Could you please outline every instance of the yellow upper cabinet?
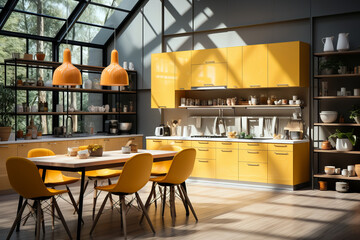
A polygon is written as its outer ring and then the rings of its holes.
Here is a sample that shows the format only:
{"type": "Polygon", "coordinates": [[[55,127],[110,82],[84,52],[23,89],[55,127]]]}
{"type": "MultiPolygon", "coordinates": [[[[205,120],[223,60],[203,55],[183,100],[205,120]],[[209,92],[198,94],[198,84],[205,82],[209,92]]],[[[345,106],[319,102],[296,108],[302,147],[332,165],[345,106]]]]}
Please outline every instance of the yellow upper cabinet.
{"type": "Polygon", "coordinates": [[[225,63],[213,63],[211,64],[192,65],[192,69],[191,86],[194,87],[201,87],[222,86],[226,86],[227,84],[227,64],[225,63]]]}
{"type": "Polygon", "coordinates": [[[151,59],[151,108],[175,108],[175,74],[174,53],[159,53],[157,54],[152,54],[151,59]]]}
{"type": "Polygon", "coordinates": [[[258,45],[254,45],[244,46],[243,49],[243,88],[259,88],[268,87],[268,79],[267,70],[268,66],[267,57],[267,44],[262,44],[258,45]]]}
{"type": "Polygon", "coordinates": [[[175,68],[175,90],[190,90],[191,88],[191,51],[182,51],[180,52],[174,52],[175,56],[174,58],[175,68]]]}
{"type": "Polygon", "coordinates": [[[228,48],[228,79],[227,88],[242,88],[243,68],[243,47],[241,46],[239,47],[232,47],[228,48]]]}
{"type": "Polygon", "coordinates": [[[269,87],[305,87],[309,85],[309,72],[310,60],[309,56],[310,52],[310,49],[308,44],[297,41],[295,42],[289,42],[268,44],[268,77],[269,87]]]}
{"type": "Polygon", "coordinates": [[[221,63],[226,63],[227,61],[227,48],[217,48],[215,49],[193,50],[192,53],[192,64],[202,64],[221,63]]]}

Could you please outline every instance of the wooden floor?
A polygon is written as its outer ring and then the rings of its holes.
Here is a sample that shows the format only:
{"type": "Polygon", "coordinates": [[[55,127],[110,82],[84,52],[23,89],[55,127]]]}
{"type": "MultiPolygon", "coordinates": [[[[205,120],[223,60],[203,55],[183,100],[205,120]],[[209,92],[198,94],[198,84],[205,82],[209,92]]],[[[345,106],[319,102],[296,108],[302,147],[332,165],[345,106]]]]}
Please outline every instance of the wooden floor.
{"type": "MultiPolygon", "coordinates": [[[[193,217],[186,218],[184,208],[178,198],[176,208],[177,213],[176,226],[172,228],[169,208],[166,209],[164,220],[160,215],[160,208],[155,209],[154,205],[151,206],[149,214],[156,230],[156,235],[152,234],[146,222],[138,224],[140,213],[132,207],[127,216],[128,226],[128,239],[245,239],[249,240],[264,239],[268,240],[275,239],[316,239],[337,240],[344,239],[349,240],[360,239],[360,194],[354,193],[341,194],[334,191],[327,191],[323,192],[310,190],[290,191],[277,191],[266,189],[248,188],[224,184],[218,184],[190,181],[188,185],[189,196],[200,220],[197,224],[193,217]]],[[[116,210],[111,211],[109,204],[108,204],[92,236],[89,235],[92,222],[91,214],[92,194],[85,198],[84,219],[85,223],[82,229],[82,239],[122,239],[122,231],[120,227],[120,213],[116,210]]],[[[15,217],[18,197],[14,194],[0,196],[0,238],[4,240],[15,217]]],[[[60,221],[56,221],[55,230],[51,229],[50,217],[46,215],[46,231],[44,239],[68,239],[60,221]]],[[[72,214],[73,208],[63,200],[58,200],[71,232],[75,238],[77,216],[72,214]]],[[[34,219],[29,219],[27,225],[23,227],[20,232],[13,234],[12,239],[34,239],[34,219]]],[[[140,194],[144,202],[150,189],[150,184],[143,188],[140,194]]],[[[77,195],[78,188],[75,184],[72,188],[74,194],[77,195]]],[[[98,206],[103,202],[99,199],[98,206]]],[[[105,194],[101,194],[102,200],[105,194]]]]}

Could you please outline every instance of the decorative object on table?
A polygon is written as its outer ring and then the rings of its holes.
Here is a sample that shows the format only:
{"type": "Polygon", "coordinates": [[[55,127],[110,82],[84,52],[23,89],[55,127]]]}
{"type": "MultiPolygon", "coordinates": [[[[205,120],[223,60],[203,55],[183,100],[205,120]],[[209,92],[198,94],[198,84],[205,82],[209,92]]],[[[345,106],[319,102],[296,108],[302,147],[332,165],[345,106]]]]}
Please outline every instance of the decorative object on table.
{"type": "Polygon", "coordinates": [[[324,45],[323,51],[326,52],[330,52],[334,51],[334,47],[333,42],[334,36],[330,36],[332,37],[326,37],[322,38],[322,42],[324,45]]]}
{"type": "Polygon", "coordinates": [[[134,109],[134,102],[133,101],[129,101],[129,112],[135,112],[134,109]]]}
{"type": "Polygon", "coordinates": [[[336,188],[335,188],[337,192],[345,193],[349,191],[349,184],[346,182],[336,182],[336,188]]]}
{"type": "Polygon", "coordinates": [[[352,108],[351,112],[350,110],[350,114],[349,118],[353,120],[358,124],[360,124],[360,108],[358,106],[354,105],[352,108]]]}
{"type": "Polygon", "coordinates": [[[336,129],[336,132],[328,137],[328,139],[335,138],[336,138],[336,150],[339,151],[351,151],[355,145],[356,143],[356,135],[352,134],[354,133],[354,129],[350,132],[342,132],[338,129],[336,129]]]}
{"type": "Polygon", "coordinates": [[[23,59],[26,60],[33,60],[33,55],[32,54],[24,53],[23,59]]]}
{"type": "Polygon", "coordinates": [[[127,61],[123,61],[123,68],[126,70],[128,70],[128,62],[127,61]]]}
{"type": "Polygon", "coordinates": [[[23,112],[23,105],[21,104],[17,104],[17,112],[23,112]]]}
{"type": "Polygon", "coordinates": [[[325,181],[320,181],[318,182],[319,184],[319,190],[322,191],[327,191],[327,182],[325,181]]]}
{"type": "Polygon", "coordinates": [[[237,132],[235,131],[231,131],[226,133],[227,137],[232,139],[236,138],[237,134],[237,132]]]}
{"type": "Polygon", "coordinates": [[[85,149],[87,150],[81,150],[77,152],[77,157],[80,159],[87,159],[90,155],[89,150],[85,149]]]}
{"type": "Polygon", "coordinates": [[[325,173],[329,175],[331,175],[335,174],[335,166],[325,166],[324,169],[325,173]]]}
{"type": "Polygon", "coordinates": [[[360,96],[360,88],[355,88],[354,91],[354,96],[360,96]]]}
{"type": "Polygon", "coordinates": [[[40,61],[43,61],[45,58],[45,53],[41,52],[37,52],[36,55],[36,59],[40,61]]]}
{"type": "Polygon", "coordinates": [[[137,153],[138,151],[138,145],[134,143],[132,143],[129,145],[131,149],[131,153],[137,153]]]}
{"type": "Polygon", "coordinates": [[[347,168],[348,172],[348,176],[351,177],[355,176],[355,165],[348,165],[347,168]]]}
{"type": "Polygon", "coordinates": [[[0,100],[1,98],[0,105],[0,109],[4,112],[0,114],[0,137],[1,141],[7,141],[9,138],[11,131],[11,127],[12,123],[11,118],[11,113],[14,109],[14,97],[15,97],[14,93],[11,89],[5,88],[3,84],[0,84],[0,100]]]}
{"type": "Polygon", "coordinates": [[[79,149],[80,151],[79,147],[68,147],[68,156],[75,156],[73,157],[77,156],[79,149]]]}
{"type": "Polygon", "coordinates": [[[347,66],[344,66],[340,65],[338,71],[339,74],[346,74],[347,72],[347,66]]]}
{"type": "Polygon", "coordinates": [[[289,131],[291,140],[299,140],[303,139],[304,126],[302,121],[289,121],[285,127],[284,126],[284,130],[288,130],[289,131]]]}
{"type": "Polygon", "coordinates": [[[295,101],[296,106],[297,105],[301,105],[302,104],[302,100],[299,99],[295,101]]]}
{"type": "Polygon", "coordinates": [[[320,114],[320,120],[321,118],[322,122],[327,123],[331,123],[336,121],[337,119],[338,113],[335,111],[321,111],[320,114]]]}
{"type": "Polygon", "coordinates": [[[29,133],[31,134],[31,138],[34,139],[38,138],[37,137],[37,127],[35,126],[33,116],[32,116],[30,121],[30,125],[28,126],[27,126],[26,130],[28,135],[29,133]]]}
{"type": "Polygon", "coordinates": [[[107,104],[104,106],[105,112],[109,112],[110,108],[110,106],[111,105],[107,104]]]}
{"type": "Polygon", "coordinates": [[[360,178],[360,164],[355,164],[355,171],[356,175],[360,178]]]}
{"type": "Polygon", "coordinates": [[[90,154],[90,156],[96,156],[98,157],[103,155],[103,146],[98,144],[90,144],[92,145],[88,145],[88,149],[90,154]]]}
{"type": "Polygon", "coordinates": [[[321,145],[321,149],[326,150],[331,150],[332,148],[331,144],[328,140],[324,140],[326,141],[323,141],[321,145]]]}
{"type": "Polygon", "coordinates": [[[337,51],[346,51],[350,49],[349,45],[349,41],[348,39],[349,33],[339,33],[338,37],[337,46],[337,51]]]}
{"type": "Polygon", "coordinates": [[[122,149],[122,153],[125,154],[130,154],[131,152],[131,147],[129,146],[123,146],[122,149]]]}

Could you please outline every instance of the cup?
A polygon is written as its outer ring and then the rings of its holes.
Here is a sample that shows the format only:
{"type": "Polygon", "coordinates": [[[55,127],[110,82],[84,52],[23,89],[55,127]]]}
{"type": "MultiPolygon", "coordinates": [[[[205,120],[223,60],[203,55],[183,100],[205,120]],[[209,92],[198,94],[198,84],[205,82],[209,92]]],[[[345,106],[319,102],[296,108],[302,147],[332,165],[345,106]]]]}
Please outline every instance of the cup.
{"type": "Polygon", "coordinates": [[[356,89],[354,89],[354,96],[360,96],[360,89],[358,88],[356,89]]]}
{"type": "Polygon", "coordinates": [[[128,70],[128,65],[127,61],[124,61],[123,64],[123,68],[126,70],[128,70]]]}
{"type": "Polygon", "coordinates": [[[341,95],[342,96],[346,96],[346,89],[347,88],[343,87],[340,89],[341,95]]]}
{"type": "Polygon", "coordinates": [[[285,105],[288,103],[287,99],[282,99],[282,104],[285,105]]]}
{"type": "Polygon", "coordinates": [[[302,104],[301,103],[301,99],[300,101],[299,99],[294,102],[298,105],[302,104]]]}
{"type": "Polygon", "coordinates": [[[322,191],[326,191],[327,189],[327,182],[325,181],[319,181],[319,190],[322,191]]]}
{"type": "Polygon", "coordinates": [[[122,153],[125,154],[130,154],[131,150],[131,147],[129,146],[126,146],[122,147],[122,153]]]}
{"type": "Polygon", "coordinates": [[[181,106],[186,106],[186,98],[181,98],[181,106]]]}
{"type": "Polygon", "coordinates": [[[294,105],[294,101],[297,101],[295,100],[289,100],[289,105],[294,105]]]}
{"type": "Polygon", "coordinates": [[[355,176],[355,165],[348,165],[347,168],[348,172],[348,176],[350,177],[355,176]]]}
{"type": "Polygon", "coordinates": [[[340,175],[341,173],[341,168],[335,168],[335,173],[336,175],[340,175]]]}
{"type": "Polygon", "coordinates": [[[293,119],[296,120],[297,120],[298,116],[298,115],[295,111],[293,114],[293,119]]]}
{"type": "Polygon", "coordinates": [[[105,110],[105,112],[109,112],[110,108],[109,104],[106,104],[104,108],[105,110]]]}
{"type": "Polygon", "coordinates": [[[348,170],[346,169],[342,169],[341,174],[342,176],[347,177],[348,175],[348,170]]]}
{"type": "Polygon", "coordinates": [[[297,95],[293,95],[292,98],[293,102],[294,101],[298,100],[298,96],[297,95]]]}
{"type": "Polygon", "coordinates": [[[116,112],[116,108],[112,108],[112,112],[116,112]]]}
{"type": "Polygon", "coordinates": [[[23,108],[22,104],[17,104],[17,112],[23,112],[23,108]]]}
{"type": "Polygon", "coordinates": [[[129,62],[129,70],[135,70],[134,67],[134,66],[133,62],[129,62]]]}

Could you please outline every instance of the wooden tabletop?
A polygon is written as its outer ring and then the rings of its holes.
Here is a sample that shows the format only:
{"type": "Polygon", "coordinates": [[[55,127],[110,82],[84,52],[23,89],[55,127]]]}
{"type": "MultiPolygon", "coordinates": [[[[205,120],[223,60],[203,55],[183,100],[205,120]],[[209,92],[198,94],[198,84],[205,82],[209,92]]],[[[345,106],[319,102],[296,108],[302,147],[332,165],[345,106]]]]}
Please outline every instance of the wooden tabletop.
{"type": "Polygon", "coordinates": [[[90,157],[87,159],[80,159],[76,157],[73,157],[65,155],[60,155],[40,157],[28,158],[30,160],[34,162],[37,166],[42,167],[49,167],[70,168],[74,168],[74,169],[86,167],[100,167],[103,165],[107,166],[113,164],[117,164],[125,162],[133,156],[140,153],[149,153],[153,155],[154,159],[159,158],[173,157],[177,152],[175,151],[153,150],[148,150],[140,149],[137,153],[123,154],[121,150],[117,151],[104,151],[102,157],[90,157]]]}

